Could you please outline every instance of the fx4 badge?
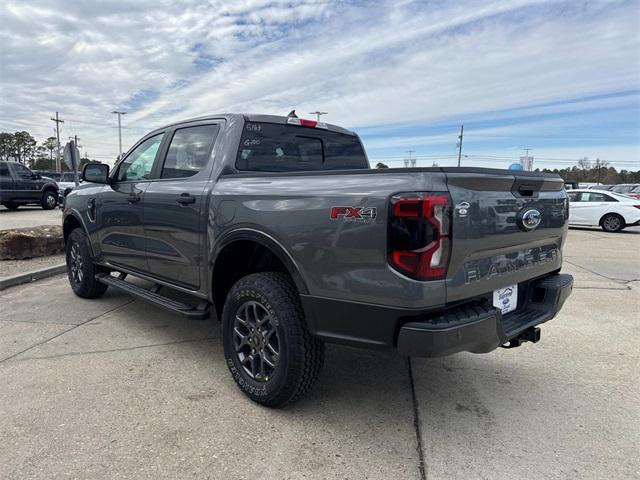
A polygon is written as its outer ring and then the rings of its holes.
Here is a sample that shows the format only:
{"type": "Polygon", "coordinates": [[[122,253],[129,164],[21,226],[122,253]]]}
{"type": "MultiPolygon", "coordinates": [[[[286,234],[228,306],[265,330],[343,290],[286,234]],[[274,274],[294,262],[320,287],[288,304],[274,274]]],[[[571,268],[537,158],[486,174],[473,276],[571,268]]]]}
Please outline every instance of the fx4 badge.
{"type": "Polygon", "coordinates": [[[363,207],[341,206],[331,207],[330,218],[332,220],[338,220],[342,219],[347,222],[364,223],[374,223],[377,213],[377,209],[374,207],[363,207]]]}

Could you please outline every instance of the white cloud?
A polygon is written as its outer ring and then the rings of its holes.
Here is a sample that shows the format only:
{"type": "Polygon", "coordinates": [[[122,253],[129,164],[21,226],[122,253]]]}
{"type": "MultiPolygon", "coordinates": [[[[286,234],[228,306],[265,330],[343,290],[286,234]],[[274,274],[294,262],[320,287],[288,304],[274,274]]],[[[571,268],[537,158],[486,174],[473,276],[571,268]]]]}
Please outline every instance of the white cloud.
{"type": "MultiPolygon", "coordinates": [[[[223,111],[246,111],[284,114],[295,106],[301,114],[320,108],[331,113],[327,120],[355,128],[401,124],[428,124],[472,118],[494,118],[580,108],[582,104],[537,106],[548,102],[639,89],[637,1],[544,1],[540,0],[403,2],[275,1],[150,2],[34,1],[27,3],[8,0],[0,8],[2,51],[0,129],[28,128],[41,139],[50,135],[54,124],[48,120],[54,111],[62,112],[65,138],[75,130],[91,153],[106,159],[118,153],[113,108],[131,108],[125,119],[124,141],[128,146],[149,129],[177,119],[223,111]]],[[[402,146],[403,138],[389,138],[389,145],[402,146]]],[[[442,140],[424,136],[422,146],[442,140]]]]}

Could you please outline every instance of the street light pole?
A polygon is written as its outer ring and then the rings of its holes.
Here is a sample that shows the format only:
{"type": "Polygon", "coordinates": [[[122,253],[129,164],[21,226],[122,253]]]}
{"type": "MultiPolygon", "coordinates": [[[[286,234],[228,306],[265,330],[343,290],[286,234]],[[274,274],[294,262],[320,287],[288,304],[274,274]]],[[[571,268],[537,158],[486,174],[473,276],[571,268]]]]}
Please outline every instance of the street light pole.
{"type": "Polygon", "coordinates": [[[309,113],[317,116],[317,121],[320,122],[320,119],[321,115],[325,115],[329,113],[328,112],[316,111],[312,112],[309,113]]]}
{"type": "Polygon", "coordinates": [[[121,116],[126,114],[128,112],[116,111],[111,112],[118,115],[118,128],[119,148],[119,155],[118,159],[122,157],[122,146],[121,125],[121,116]]]}

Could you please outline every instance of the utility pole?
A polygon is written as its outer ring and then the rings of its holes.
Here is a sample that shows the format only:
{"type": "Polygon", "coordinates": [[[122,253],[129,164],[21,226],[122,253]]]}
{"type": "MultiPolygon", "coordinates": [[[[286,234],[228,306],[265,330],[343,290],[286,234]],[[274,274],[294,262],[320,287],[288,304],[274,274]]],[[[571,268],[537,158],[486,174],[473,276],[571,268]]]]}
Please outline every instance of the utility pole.
{"type": "Polygon", "coordinates": [[[415,153],[415,150],[407,150],[407,152],[409,156],[408,163],[411,167],[415,167],[416,161],[416,160],[412,158],[412,153],[415,153]]]}
{"type": "Polygon", "coordinates": [[[598,158],[596,159],[597,177],[597,184],[600,185],[600,178],[601,174],[600,165],[600,159],[598,158]]]}
{"type": "Polygon", "coordinates": [[[60,123],[64,123],[64,121],[59,119],[59,114],[57,111],[55,117],[50,119],[56,123],[56,132],[57,144],[56,167],[56,171],[59,172],[61,171],[60,156],[60,142],[59,125],[60,123]]]}
{"type": "Polygon", "coordinates": [[[111,112],[118,115],[118,128],[119,148],[119,155],[118,159],[122,157],[122,147],[121,126],[121,116],[126,114],[128,112],[115,111],[111,112]]]}
{"type": "Polygon", "coordinates": [[[521,161],[523,164],[524,169],[529,171],[533,171],[533,158],[529,156],[529,151],[534,149],[532,149],[528,147],[524,147],[523,150],[525,150],[525,153],[524,162],[521,161]]]}
{"type": "Polygon", "coordinates": [[[318,123],[319,121],[320,123],[320,119],[321,115],[325,115],[329,113],[328,112],[316,111],[312,112],[309,113],[315,115],[316,115],[318,123]]]}
{"type": "Polygon", "coordinates": [[[456,166],[460,167],[461,165],[462,148],[463,138],[463,125],[461,125],[460,136],[459,134],[458,140],[459,138],[458,147],[458,165],[456,166]]]}

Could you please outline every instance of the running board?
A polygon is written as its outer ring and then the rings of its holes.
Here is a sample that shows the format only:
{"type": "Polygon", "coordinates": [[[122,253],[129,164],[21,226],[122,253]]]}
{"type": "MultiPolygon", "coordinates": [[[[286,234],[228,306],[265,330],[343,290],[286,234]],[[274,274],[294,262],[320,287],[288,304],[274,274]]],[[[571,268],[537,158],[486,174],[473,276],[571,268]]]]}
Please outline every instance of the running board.
{"type": "Polygon", "coordinates": [[[170,299],[158,293],[159,286],[155,285],[150,291],[146,289],[133,284],[126,281],[122,278],[115,277],[104,273],[99,273],[95,275],[95,279],[101,283],[125,292],[137,298],[154,304],[160,307],[193,320],[204,320],[209,318],[210,314],[207,302],[203,301],[196,307],[182,303],[178,301],[170,299]]]}

